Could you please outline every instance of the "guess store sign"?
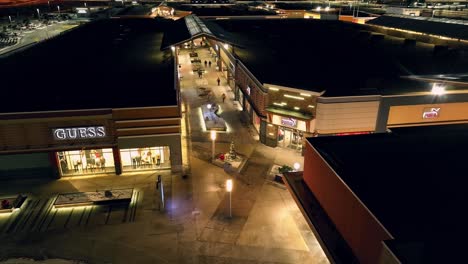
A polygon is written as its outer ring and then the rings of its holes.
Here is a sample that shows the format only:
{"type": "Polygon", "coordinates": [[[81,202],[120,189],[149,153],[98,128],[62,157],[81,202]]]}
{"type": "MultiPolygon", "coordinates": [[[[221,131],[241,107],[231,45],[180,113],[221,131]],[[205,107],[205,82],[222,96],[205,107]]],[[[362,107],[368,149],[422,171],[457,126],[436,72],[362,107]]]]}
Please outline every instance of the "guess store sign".
{"type": "Polygon", "coordinates": [[[104,126],[93,126],[89,127],[85,127],[63,128],[57,128],[52,130],[54,139],[57,140],[84,139],[86,139],[101,138],[106,137],[106,133],[105,128],[104,126]]]}

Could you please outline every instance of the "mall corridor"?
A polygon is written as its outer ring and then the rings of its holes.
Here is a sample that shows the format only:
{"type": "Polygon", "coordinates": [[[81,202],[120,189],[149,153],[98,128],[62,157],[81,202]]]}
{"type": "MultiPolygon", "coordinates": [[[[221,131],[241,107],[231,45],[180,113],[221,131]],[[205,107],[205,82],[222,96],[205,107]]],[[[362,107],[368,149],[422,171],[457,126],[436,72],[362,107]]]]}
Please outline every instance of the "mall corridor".
{"type": "Polygon", "coordinates": [[[4,183],[0,188],[1,193],[28,193],[30,201],[28,207],[11,218],[0,216],[0,238],[2,242],[0,249],[0,261],[12,255],[39,258],[60,258],[82,260],[88,263],[192,263],[196,264],[215,263],[329,263],[320,245],[290,194],[282,185],[273,182],[269,173],[272,165],[290,165],[297,161],[303,166],[303,158],[296,151],[267,147],[258,142],[258,136],[253,126],[241,121],[241,110],[222,74],[216,70],[215,58],[211,56],[207,47],[197,47],[195,51],[204,70],[201,79],[193,67],[189,49],[179,50],[181,96],[183,100],[182,139],[182,149],[184,168],[182,173],[172,173],[168,170],[127,173],[94,177],[73,177],[51,180],[4,183]],[[95,206],[80,208],[53,209],[49,205],[57,193],[110,189],[133,188],[139,193],[128,209],[113,206],[95,206]],[[218,133],[215,143],[215,153],[229,152],[230,143],[234,142],[236,151],[247,159],[240,173],[229,175],[221,168],[211,163],[211,140],[200,114],[200,106],[209,102],[220,104],[219,115],[227,122],[228,132],[218,133]],[[161,207],[159,192],[155,185],[158,174],[162,176],[164,184],[165,208],[161,207]],[[229,196],[223,183],[228,179],[234,180],[231,201],[232,217],[229,217],[229,196]],[[211,91],[211,96],[203,95],[200,88],[211,91]],[[203,65],[205,60],[212,61],[211,67],[203,65]],[[222,94],[226,94],[226,100],[222,101],[222,94]]]}

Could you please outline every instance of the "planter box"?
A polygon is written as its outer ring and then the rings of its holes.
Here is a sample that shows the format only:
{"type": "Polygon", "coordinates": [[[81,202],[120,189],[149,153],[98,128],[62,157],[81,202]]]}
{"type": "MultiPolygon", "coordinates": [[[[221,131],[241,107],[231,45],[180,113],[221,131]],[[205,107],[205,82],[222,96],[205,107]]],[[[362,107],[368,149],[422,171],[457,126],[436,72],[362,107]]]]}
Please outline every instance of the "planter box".
{"type": "Polygon", "coordinates": [[[8,197],[0,198],[0,201],[4,201],[4,200],[8,201],[10,206],[7,208],[2,208],[0,205],[0,213],[10,213],[17,209],[21,208],[21,207],[27,198],[28,197],[20,194],[18,196],[14,197],[8,197]]]}
{"type": "Polygon", "coordinates": [[[91,192],[66,193],[58,195],[54,203],[54,207],[59,208],[63,207],[82,206],[92,205],[99,204],[126,203],[130,202],[133,195],[133,189],[119,189],[117,190],[108,190],[112,194],[106,196],[106,190],[91,192]]]}

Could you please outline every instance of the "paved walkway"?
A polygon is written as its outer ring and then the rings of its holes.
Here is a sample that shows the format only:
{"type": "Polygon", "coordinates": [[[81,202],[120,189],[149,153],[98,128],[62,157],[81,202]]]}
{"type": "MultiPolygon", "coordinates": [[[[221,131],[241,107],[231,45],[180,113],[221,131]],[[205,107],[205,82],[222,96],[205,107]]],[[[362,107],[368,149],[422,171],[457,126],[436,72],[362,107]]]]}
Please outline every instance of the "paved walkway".
{"type": "MultiPolygon", "coordinates": [[[[93,263],[294,263],[329,263],[288,191],[270,182],[266,175],[273,164],[292,164],[298,161],[302,164],[302,158],[294,151],[267,147],[257,142],[255,129],[239,122],[240,113],[224,78],[215,69],[214,63],[201,78],[192,73],[187,49],[180,52],[182,81],[181,90],[184,103],[183,126],[186,130],[182,136],[184,173],[173,175],[170,171],[127,173],[120,176],[111,175],[96,177],[78,177],[55,180],[36,180],[17,182],[2,182],[0,193],[29,193],[30,197],[22,210],[9,216],[0,216],[0,259],[12,256],[77,259],[93,263]],[[221,168],[210,164],[211,144],[208,133],[204,131],[198,108],[206,99],[197,95],[197,90],[200,85],[213,90],[215,100],[221,103],[221,115],[229,124],[229,132],[217,134],[216,152],[228,151],[231,140],[235,142],[236,150],[249,158],[240,175],[234,178],[234,187],[232,195],[232,218],[229,218],[229,197],[222,185],[229,176],[221,168]],[[134,187],[138,194],[130,206],[93,206],[71,209],[54,209],[50,206],[56,193],[134,187]],[[166,211],[159,211],[160,204],[155,194],[155,183],[157,174],[161,174],[165,185],[166,211]],[[224,104],[221,99],[222,92],[229,96],[224,104]],[[222,80],[220,86],[215,82],[218,77],[222,80]],[[189,176],[183,179],[182,174],[189,176]]],[[[209,56],[207,49],[198,49],[202,62],[209,56]]]]}

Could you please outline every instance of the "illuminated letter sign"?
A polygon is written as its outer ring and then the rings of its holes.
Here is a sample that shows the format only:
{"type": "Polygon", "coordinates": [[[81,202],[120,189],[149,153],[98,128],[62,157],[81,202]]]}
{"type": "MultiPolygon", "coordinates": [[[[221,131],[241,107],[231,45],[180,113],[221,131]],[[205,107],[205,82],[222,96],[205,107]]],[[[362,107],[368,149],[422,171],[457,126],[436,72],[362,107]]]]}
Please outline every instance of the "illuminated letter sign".
{"type": "Polygon", "coordinates": [[[423,112],[423,119],[428,119],[437,118],[439,115],[440,108],[425,108],[423,112]]]}
{"type": "Polygon", "coordinates": [[[80,139],[85,139],[102,138],[106,136],[105,127],[103,126],[97,126],[93,127],[86,127],[64,128],[59,128],[53,129],[53,135],[55,140],[59,140],[80,139]]]}
{"type": "Polygon", "coordinates": [[[293,118],[284,118],[284,116],[281,120],[281,124],[284,125],[290,126],[292,127],[296,127],[297,125],[297,120],[293,118]]]}

